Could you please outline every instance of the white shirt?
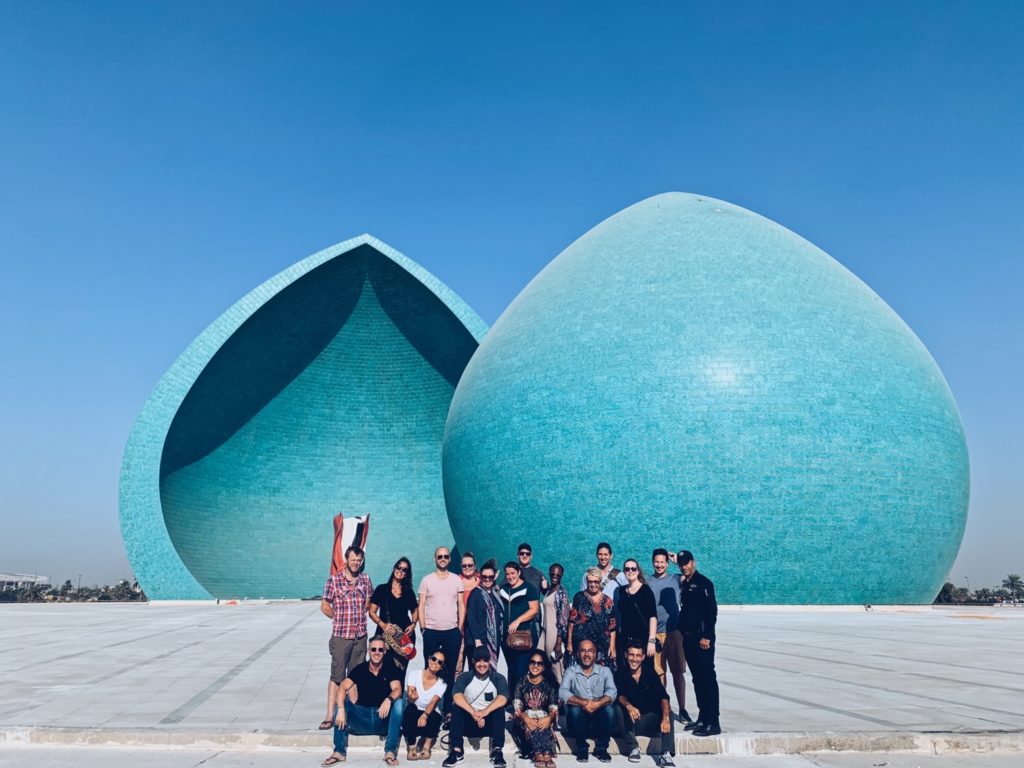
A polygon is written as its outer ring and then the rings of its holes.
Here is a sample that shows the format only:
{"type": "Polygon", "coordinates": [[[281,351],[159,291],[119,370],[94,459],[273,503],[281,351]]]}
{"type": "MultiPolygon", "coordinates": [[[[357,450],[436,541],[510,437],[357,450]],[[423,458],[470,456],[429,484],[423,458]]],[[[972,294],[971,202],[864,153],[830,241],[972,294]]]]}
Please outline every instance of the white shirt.
{"type": "Polygon", "coordinates": [[[416,688],[418,697],[414,704],[420,711],[425,711],[434,697],[442,697],[446,690],[447,686],[444,680],[439,677],[436,679],[434,685],[427,689],[423,681],[423,669],[418,669],[414,670],[410,669],[407,673],[405,682],[406,688],[411,685],[416,688]]]}

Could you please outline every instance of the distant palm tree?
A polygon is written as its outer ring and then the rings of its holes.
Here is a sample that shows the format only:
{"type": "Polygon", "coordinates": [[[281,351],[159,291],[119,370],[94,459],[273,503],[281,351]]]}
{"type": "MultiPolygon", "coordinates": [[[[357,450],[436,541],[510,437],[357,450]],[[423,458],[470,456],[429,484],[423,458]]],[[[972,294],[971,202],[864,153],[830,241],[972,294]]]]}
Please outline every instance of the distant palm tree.
{"type": "Polygon", "coordinates": [[[1002,582],[1002,587],[1007,590],[1014,599],[1017,600],[1024,596],[1024,581],[1019,574],[1009,574],[1002,582]]]}

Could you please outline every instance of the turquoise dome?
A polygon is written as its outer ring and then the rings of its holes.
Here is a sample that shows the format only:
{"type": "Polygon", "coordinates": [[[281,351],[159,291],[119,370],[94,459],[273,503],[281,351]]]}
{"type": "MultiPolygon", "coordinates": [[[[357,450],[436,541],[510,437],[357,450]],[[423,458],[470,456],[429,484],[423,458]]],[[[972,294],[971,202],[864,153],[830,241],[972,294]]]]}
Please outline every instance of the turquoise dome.
{"type": "Polygon", "coordinates": [[[607,219],[567,248],[524,289],[494,325],[470,361],[455,390],[445,429],[442,464],[445,501],[457,543],[478,553],[512,553],[519,540],[531,541],[537,563],[563,562],[572,589],[601,539],[612,543],[617,564],[630,555],[648,567],[654,546],[692,549],[700,570],[714,579],[722,602],[754,604],[904,604],[932,602],[957,553],[966,521],[969,491],[968,457],[958,410],[942,374],[923,345],[895,313],[859,279],[820,249],[776,223],[736,206],[698,195],[671,193],[647,199],[607,219]]]}
{"type": "Polygon", "coordinates": [[[445,421],[453,389],[487,327],[450,289],[412,260],[367,234],[313,254],[256,288],[210,325],[186,350],[160,380],[135,423],[125,451],[120,485],[120,511],[124,543],[137,578],[151,599],[307,597],[320,594],[330,569],[334,516],[369,517],[366,569],[375,583],[387,578],[398,555],[410,557],[417,577],[433,568],[433,547],[452,541],[444,505],[439,461],[445,421]],[[410,538],[410,529],[430,534],[410,538]]]}

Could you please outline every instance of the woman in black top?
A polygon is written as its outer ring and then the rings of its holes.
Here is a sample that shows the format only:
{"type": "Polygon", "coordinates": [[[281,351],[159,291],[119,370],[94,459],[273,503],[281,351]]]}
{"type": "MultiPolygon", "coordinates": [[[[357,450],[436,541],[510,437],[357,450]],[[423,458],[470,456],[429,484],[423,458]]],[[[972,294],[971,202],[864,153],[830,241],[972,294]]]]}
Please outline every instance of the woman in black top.
{"type": "Polygon", "coordinates": [[[505,639],[503,650],[507,662],[509,690],[513,692],[521,677],[527,673],[528,660],[532,650],[536,648],[539,635],[537,619],[539,615],[540,594],[536,587],[522,579],[521,566],[512,560],[505,564],[504,569],[506,580],[499,590],[499,595],[504,611],[505,639]],[[529,633],[529,645],[525,648],[514,648],[509,645],[509,635],[516,631],[529,633]]]}
{"type": "MultiPolygon", "coordinates": [[[[418,617],[418,603],[413,585],[413,575],[410,561],[402,556],[394,565],[391,576],[387,582],[378,586],[372,594],[369,609],[369,617],[377,626],[375,637],[387,635],[394,641],[394,645],[401,645],[402,635],[408,633],[411,644],[415,644],[415,627],[418,617]]],[[[408,663],[408,659],[394,650],[392,642],[388,642],[388,648],[385,659],[396,665],[403,673],[408,663]]]]}
{"type": "Polygon", "coordinates": [[[626,586],[617,587],[616,600],[619,617],[619,633],[621,641],[617,643],[617,668],[626,669],[625,652],[631,641],[640,645],[645,651],[645,664],[652,664],[655,650],[655,635],[657,624],[657,609],[653,591],[645,582],[637,560],[627,558],[622,569],[627,581],[626,586]]]}

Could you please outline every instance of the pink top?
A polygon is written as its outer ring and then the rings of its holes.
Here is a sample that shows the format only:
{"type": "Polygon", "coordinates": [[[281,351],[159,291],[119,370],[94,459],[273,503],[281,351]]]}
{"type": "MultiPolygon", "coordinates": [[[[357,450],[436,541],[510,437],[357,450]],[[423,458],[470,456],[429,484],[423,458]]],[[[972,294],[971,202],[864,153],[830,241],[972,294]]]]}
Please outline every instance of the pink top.
{"type": "Polygon", "coordinates": [[[435,571],[422,578],[418,591],[421,599],[421,620],[425,629],[446,630],[458,627],[458,601],[464,590],[461,576],[450,573],[444,578],[440,578],[435,571]]]}
{"type": "Polygon", "coordinates": [[[477,574],[468,580],[460,576],[462,579],[464,591],[463,594],[463,599],[464,605],[468,607],[468,600],[472,591],[473,590],[479,587],[479,575],[477,574]]]}

